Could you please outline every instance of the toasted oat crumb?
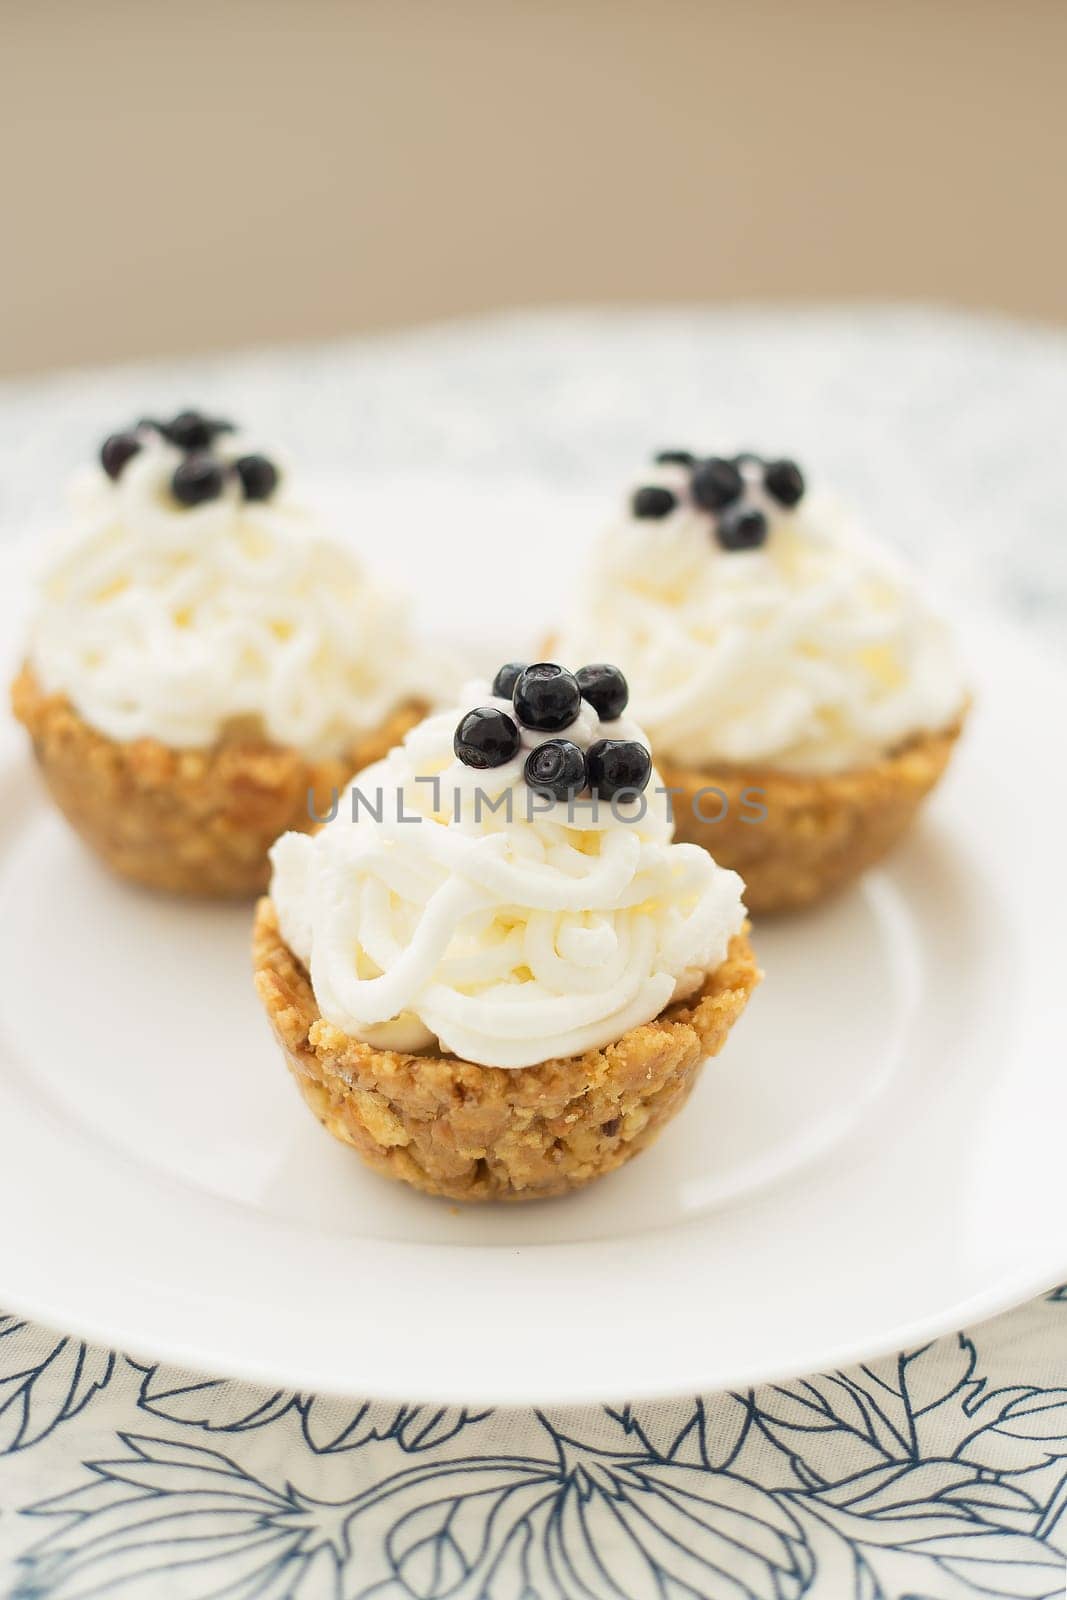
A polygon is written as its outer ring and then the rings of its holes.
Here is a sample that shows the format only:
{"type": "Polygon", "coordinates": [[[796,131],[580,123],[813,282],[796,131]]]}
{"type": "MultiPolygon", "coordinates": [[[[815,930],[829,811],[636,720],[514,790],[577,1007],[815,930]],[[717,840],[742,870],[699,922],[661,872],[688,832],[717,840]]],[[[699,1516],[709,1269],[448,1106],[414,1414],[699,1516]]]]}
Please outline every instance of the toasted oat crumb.
{"type": "Polygon", "coordinates": [[[351,1146],[376,1170],[430,1193],[461,1201],[531,1199],[562,1194],[613,1170],[646,1146],[684,1103],[706,1059],[718,1053],[761,976],[745,933],[732,940],[726,960],[709,976],[701,992],[600,1050],[517,1070],[483,1067],[449,1056],[381,1051],[322,1023],[306,971],[281,938],[272,901],[265,897],[257,907],[253,946],[256,987],[297,1084],[311,1110],[333,1135],[351,1146]]]}
{"type": "Polygon", "coordinates": [[[753,915],[796,909],[812,904],[852,881],[884,855],[904,833],[923,800],[943,774],[961,730],[962,722],[942,732],[919,735],[874,764],[847,772],[810,777],[784,773],[771,768],[728,768],[698,772],[656,761],[664,784],[674,792],[675,841],[696,843],[707,849],[719,865],[735,869],[745,881],[745,904],[753,915]],[[695,814],[693,798],[701,789],[720,788],[727,797],[728,810],[720,822],[704,822],[695,814]],[[742,790],[760,788],[767,815],[761,822],[743,822],[742,790]]]}
{"type": "Polygon", "coordinates": [[[56,803],[77,832],[119,876],[144,885],[183,894],[247,899],[265,890],[269,880],[268,849],[288,829],[309,831],[308,790],[314,791],[317,813],[327,813],[332,787],[340,788],[354,772],[382,757],[420,718],[425,708],[405,704],[378,731],[355,743],[342,759],[313,762],[294,749],[273,744],[252,728],[236,729],[207,749],[175,750],[153,739],[114,742],[88,725],[65,696],[45,694],[27,663],[12,685],[12,708],[29,732],[43,776],[56,803]]]}

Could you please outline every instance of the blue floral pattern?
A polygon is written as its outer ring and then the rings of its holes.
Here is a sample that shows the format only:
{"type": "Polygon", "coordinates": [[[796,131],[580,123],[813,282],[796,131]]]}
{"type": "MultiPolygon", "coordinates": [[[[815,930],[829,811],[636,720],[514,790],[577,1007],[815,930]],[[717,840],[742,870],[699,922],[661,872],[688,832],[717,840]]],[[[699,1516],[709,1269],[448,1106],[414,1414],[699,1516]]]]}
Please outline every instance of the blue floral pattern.
{"type": "Polygon", "coordinates": [[[0,1319],[0,1568],[10,1600],[80,1600],[119,1593],[129,1600],[621,1600],[1046,1600],[1067,1590],[1067,1295],[1061,1290],[985,1327],[847,1371],[681,1402],[523,1413],[333,1401],[186,1374],[106,1354],[10,1318],[0,1319]]]}
{"type": "Polygon", "coordinates": [[[110,1353],[95,1351],[75,1339],[57,1338],[41,1342],[36,1332],[14,1317],[0,1315],[0,1454],[25,1449],[83,1410],[110,1380],[116,1361],[110,1353]]]}

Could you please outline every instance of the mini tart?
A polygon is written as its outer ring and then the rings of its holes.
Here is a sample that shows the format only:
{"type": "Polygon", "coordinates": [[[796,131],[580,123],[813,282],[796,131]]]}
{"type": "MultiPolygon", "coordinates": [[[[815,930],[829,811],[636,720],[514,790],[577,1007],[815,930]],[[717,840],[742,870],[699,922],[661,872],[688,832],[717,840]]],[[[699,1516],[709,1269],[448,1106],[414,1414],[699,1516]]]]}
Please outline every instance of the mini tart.
{"type": "Polygon", "coordinates": [[[281,937],[273,901],[264,897],[257,908],[252,949],[257,990],[290,1069],[309,1107],[332,1135],[355,1148],[370,1167],[429,1193],[460,1201],[538,1199],[566,1193],[618,1167],[651,1143],[663,1125],[683,1106],[705,1060],[719,1052],[760,977],[746,933],[733,937],[725,960],[708,977],[702,990],[604,1048],[518,1070],[479,1066],[452,1056],[382,1050],[353,1038],[322,1019],[306,971],[281,937]]]}
{"type": "Polygon", "coordinates": [[[839,773],[807,777],[770,768],[726,768],[697,772],[656,758],[663,784],[672,790],[676,841],[696,843],[712,853],[717,863],[737,871],[745,881],[745,904],[753,916],[806,908],[849,883],[886,854],[907,829],[923,800],[943,775],[961,730],[962,720],[942,732],[918,734],[873,764],[839,773]],[[742,801],[743,790],[758,790],[767,815],[763,821],[743,821],[753,813],[742,801]],[[701,790],[717,788],[727,797],[728,809],[721,821],[710,821],[723,807],[715,794],[698,797],[701,790]]]}
{"type": "Polygon", "coordinates": [[[266,889],[271,871],[266,852],[286,830],[309,831],[315,826],[308,809],[308,791],[314,791],[316,813],[327,814],[334,789],[342,787],[355,772],[383,756],[426,712],[414,702],[399,707],[379,729],[354,742],[343,758],[314,761],[293,748],[269,741],[253,726],[232,730],[208,748],[176,749],[149,737],[118,743],[88,725],[65,695],[45,693],[28,662],[14,681],[11,698],[14,714],[31,736],[36,757],[52,797],[75,830],[118,876],[142,885],[179,894],[225,898],[251,898],[266,889]]]}

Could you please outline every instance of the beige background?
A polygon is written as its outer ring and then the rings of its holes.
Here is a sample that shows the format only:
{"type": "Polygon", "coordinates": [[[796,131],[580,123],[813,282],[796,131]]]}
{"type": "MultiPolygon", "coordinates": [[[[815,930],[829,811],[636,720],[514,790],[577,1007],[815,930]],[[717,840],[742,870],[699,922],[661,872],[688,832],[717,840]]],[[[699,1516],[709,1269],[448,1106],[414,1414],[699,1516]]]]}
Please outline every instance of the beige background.
{"type": "Polygon", "coordinates": [[[488,308],[542,302],[870,296],[920,297],[1058,319],[1066,318],[1067,6],[1060,0],[901,0],[714,0],[209,0],[0,0],[3,371],[350,332],[488,308]]]}

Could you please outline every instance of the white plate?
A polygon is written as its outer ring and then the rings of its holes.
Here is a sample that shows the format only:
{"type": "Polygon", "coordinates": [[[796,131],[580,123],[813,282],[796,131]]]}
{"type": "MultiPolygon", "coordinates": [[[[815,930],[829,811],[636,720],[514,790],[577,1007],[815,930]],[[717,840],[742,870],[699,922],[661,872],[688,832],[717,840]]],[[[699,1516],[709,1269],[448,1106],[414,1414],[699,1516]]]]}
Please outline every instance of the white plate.
{"type": "MultiPolygon", "coordinates": [[[[0,1306],[141,1355],[307,1391],[451,1402],[564,1402],[686,1394],[836,1366],[968,1324],[1067,1276],[1062,1147],[1067,1105],[1063,935],[1067,774],[1060,743],[1067,682],[1011,637],[985,627],[971,641],[979,702],[956,764],[911,840],[861,887],[820,912],[756,932],[767,980],[685,1111],[649,1153],[590,1191],[542,1206],[462,1210],[379,1180],[326,1136],[300,1103],[258,1009],[249,978],[248,910],[174,904],[111,882],[42,801],[19,740],[4,738],[0,774],[0,1306]]],[[[465,502],[446,489],[427,497],[418,557],[440,618],[474,597],[496,639],[533,636],[548,620],[580,509],[523,497],[465,502]],[[518,556],[541,551],[524,582],[518,556]]],[[[412,513],[408,497],[363,496],[364,527],[412,513]]],[[[412,565],[412,537],[389,546],[397,563],[412,565]]]]}

